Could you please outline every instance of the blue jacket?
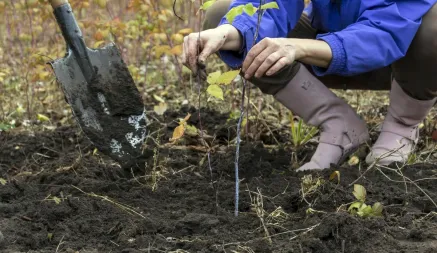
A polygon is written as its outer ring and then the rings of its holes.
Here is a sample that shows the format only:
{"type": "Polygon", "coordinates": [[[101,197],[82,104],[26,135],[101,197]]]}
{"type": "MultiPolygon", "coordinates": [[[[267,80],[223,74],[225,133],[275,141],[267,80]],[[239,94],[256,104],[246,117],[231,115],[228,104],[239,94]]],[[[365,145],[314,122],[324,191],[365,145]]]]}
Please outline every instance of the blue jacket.
{"type": "MultiPolygon", "coordinates": [[[[317,39],[323,40],[330,45],[333,55],[330,66],[326,68],[313,67],[316,74],[320,76],[331,74],[347,76],[368,72],[391,64],[405,55],[420,25],[423,17],[437,1],[437,0],[312,0],[312,2],[304,11],[308,14],[314,28],[319,29],[327,33],[317,35],[317,39]]],[[[262,18],[259,35],[257,41],[267,37],[273,38],[286,37],[296,24],[304,9],[304,0],[276,0],[279,9],[268,9],[262,18]]],[[[233,24],[242,34],[244,43],[241,52],[221,51],[219,53],[224,62],[235,69],[241,66],[245,56],[252,45],[257,21],[257,13],[251,17],[245,14],[236,17],[233,24]]],[[[234,0],[230,7],[252,3],[255,7],[259,7],[259,0],[234,0]]],[[[224,17],[219,24],[228,24],[224,17]]],[[[267,4],[273,0],[266,0],[267,4]]]]}

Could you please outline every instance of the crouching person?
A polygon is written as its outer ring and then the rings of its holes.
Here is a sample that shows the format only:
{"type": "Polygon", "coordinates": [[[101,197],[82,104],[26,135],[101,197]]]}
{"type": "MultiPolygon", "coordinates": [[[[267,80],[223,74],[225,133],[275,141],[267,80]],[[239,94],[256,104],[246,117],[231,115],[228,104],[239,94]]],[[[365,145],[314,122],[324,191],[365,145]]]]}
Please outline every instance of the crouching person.
{"type": "Polygon", "coordinates": [[[419,137],[418,125],[423,121],[436,101],[437,91],[437,0],[371,0],[367,1],[315,0],[304,10],[304,0],[277,0],[279,9],[269,9],[263,14],[257,42],[253,47],[258,15],[251,16],[244,14],[236,17],[231,25],[223,18],[230,8],[249,3],[258,6],[259,0],[218,0],[207,10],[202,33],[192,33],[185,38],[182,59],[184,64],[196,73],[199,63],[204,63],[211,54],[218,54],[223,61],[232,68],[242,68],[243,77],[259,87],[262,92],[273,96],[286,107],[302,118],[306,123],[321,128],[319,144],[310,162],[302,166],[299,170],[322,169],[329,168],[331,164],[340,164],[362,144],[370,140],[366,124],[346,102],[335,95],[329,88],[377,90],[390,90],[390,103],[379,137],[366,158],[367,163],[377,162],[385,165],[395,162],[404,162],[413,151],[419,137]],[[384,155],[395,150],[389,157],[384,155]],[[198,41],[201,49],[198,56],[198,41]]]}

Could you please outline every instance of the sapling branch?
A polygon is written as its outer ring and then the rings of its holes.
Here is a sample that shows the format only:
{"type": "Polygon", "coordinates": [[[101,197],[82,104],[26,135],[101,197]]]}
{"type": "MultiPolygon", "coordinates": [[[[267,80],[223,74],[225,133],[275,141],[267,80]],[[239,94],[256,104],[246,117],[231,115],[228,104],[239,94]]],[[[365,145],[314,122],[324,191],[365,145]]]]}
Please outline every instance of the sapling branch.
{"type": "Polygon", "coordinates": [[[184,21],[181,17],[177,15],[176,10],[176,4],[177,0],[174,0],[173,3],[173,8],[172,6],[173,10],[173,13],[179,20],[184,21]]]}
{"type": "MultiPolygon", "coordinates": [[[[241,101],[240,110],[240,115],[239,120],[237,126],[236,151],[235,164],[235,216],[238,216],[239,204],[239,159],[241,139],[241,126],[244,115],[245,93],[246,93],[247,83],[245,79],[243,79],[243,84],[241,101]]],[[[260,0],[258,11],[258,17],[256,31],[254,37],[253,44],[252,42],[252,47],[254,46],[258,37],[260,25],[262,17],[264,11],[261,7],[265,4],[265,0],[260,0]]],[[[248,102],[249,104],[249,97],[248,102]]]]}

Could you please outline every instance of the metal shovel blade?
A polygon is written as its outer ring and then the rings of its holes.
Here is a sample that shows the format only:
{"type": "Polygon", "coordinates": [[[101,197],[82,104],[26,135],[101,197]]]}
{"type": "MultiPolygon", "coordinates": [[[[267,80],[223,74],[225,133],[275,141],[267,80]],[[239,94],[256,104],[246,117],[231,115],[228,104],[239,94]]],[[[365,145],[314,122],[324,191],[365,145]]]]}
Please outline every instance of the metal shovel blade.
{"type": "Polygon", "coordinates": [[[95,75],[91,81],[87,82],[75,56],[70,49],[65,58],[56,60],[50,63],[67,100],[78,123],[85,134],[100,152],[109,156],[122,165],[131,164],[142,154],[142,145],[146,137],[146,116],[142,98],[116,46],[112,43],[100,49],[86,49],[91,63],[94,68],[95,75]]]}

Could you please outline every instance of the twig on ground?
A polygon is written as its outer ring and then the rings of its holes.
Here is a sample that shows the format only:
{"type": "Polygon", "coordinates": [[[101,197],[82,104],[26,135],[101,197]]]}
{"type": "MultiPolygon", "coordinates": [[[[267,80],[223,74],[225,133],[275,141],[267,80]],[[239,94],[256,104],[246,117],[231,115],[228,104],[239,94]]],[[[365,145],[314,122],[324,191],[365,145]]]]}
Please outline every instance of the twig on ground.
{"type": "Polygon", "coordinates": [[[61,240],[60,240],[59,244],[58,244],[55,252],[58,253],[61,245],[64,244],[63,240],[65,236],[66,235],[62,236],[61,240]]]}
{"type": "Polygon", "coordinates": [[[71,186],[84,194],[88,196],[97,198],[110,203],[118,207],[124,211],[132,215],[136,215],[142,218],[147,219],[147,217],[136,211],[131,207],[117,202],[108,198],[109,197],[105,196],[98,195],[94,193],[90,193],[86,192],[79,188],[73,185],[71,185],[71,186]]]}
{"type": "MultiPolygon", "coordinates": [[[[432,203],[437,209],[437,203],[421,188],[417,183],[396,170],[391,169],[385,166],[377,166],[379,167],[387,169],[394,171],[400,176],[405,179],[410,183],[417,187],[432,203]]],[[[379,168],[376,169],[389,180],[393,182],[405,183],[404,182],[406,181],[397,181],[392,179],[387,175],[379,168]]]]}
{"type": "Polygon", "coordinates": [[[247,188],[251,202],[252,207],[255,209],[258,218],[259,218],[265,234],[265,237],[271,246],[272,242],[273,243],[269,232],[266,226],[264,218],[265,214],[265,212],[263,204],[263,196],[259,188],[257,188],[256,197],[254,198],[252,198],[252,196],[248,187],[247,185],[247,188]]]}
{"type": "Polygon", "coordinates": [[[401,149],[404,145],[402,145],[402,146],[396,149],[385,153],[376,159],[358,178],[348,185],[348,187],[350,187],[354,185],[357,182],[364,176],[372,169],[376,166],[378,165],[379,161],[395,153],[401,149]]]}

